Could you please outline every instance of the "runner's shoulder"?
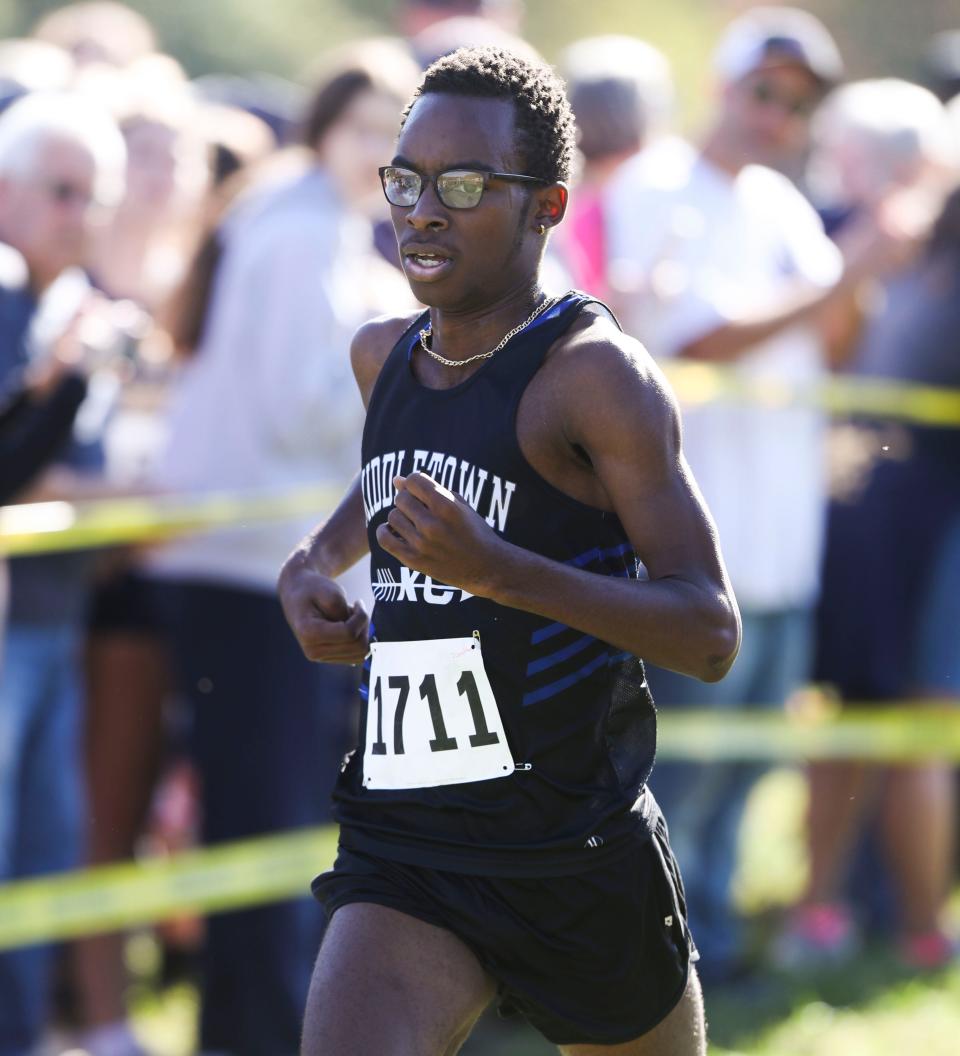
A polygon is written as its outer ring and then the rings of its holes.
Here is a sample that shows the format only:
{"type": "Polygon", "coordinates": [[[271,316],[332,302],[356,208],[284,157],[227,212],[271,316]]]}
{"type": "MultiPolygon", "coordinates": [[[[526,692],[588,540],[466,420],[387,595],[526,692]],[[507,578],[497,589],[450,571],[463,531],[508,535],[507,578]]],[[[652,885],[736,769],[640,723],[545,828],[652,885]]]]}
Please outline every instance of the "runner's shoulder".
{"type": "Polygon", "coordinates": [[[386,360],[396,343],[423,311],[419,310],[400,314],[383,315],[370,320],[359,328],[352,339],[350,352],[353,371],[365,402],[386,360]]]}
{"type": "Polygon", "coordinates": [[[599,312],[583,312],[551,350],[548,365],[564,394],[571,400],[596,412],[599,405],[605,413],[615,414],[621,409],[632,417],[638,414],[673,417],[676,413],[675,398],[669,385],[653,358],[641,342],[623,332],[608,314],[599,312]]]}

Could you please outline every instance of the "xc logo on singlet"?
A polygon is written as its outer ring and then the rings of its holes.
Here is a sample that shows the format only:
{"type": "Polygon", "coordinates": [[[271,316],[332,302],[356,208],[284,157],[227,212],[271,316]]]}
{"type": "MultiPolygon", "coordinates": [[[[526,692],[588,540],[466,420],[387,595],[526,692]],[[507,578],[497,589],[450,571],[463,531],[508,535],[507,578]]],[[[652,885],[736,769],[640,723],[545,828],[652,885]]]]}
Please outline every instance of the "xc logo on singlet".
{"type": "Polygon", "coordinates": [[[445,605],[454,600],[461,602],[473,597],[471,593],[459,588],[434,582],[431,577],[401,565],[399,582],[390,569],[377,569],[371,587],[375,599],[380,602],[421,601],[434,605],[445,605]]]}

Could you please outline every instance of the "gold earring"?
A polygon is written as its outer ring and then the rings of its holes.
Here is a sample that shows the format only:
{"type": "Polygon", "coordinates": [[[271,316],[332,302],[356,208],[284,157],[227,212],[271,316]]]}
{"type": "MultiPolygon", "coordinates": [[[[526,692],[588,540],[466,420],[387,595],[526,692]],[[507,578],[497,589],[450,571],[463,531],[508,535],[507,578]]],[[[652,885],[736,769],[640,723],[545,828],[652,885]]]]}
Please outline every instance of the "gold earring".
{"type": "Polygon", "coordinates": [[[537,226],[536,231],[537,234],[542,236],[546,231],[546,226],[542,223],[537,226]]]}

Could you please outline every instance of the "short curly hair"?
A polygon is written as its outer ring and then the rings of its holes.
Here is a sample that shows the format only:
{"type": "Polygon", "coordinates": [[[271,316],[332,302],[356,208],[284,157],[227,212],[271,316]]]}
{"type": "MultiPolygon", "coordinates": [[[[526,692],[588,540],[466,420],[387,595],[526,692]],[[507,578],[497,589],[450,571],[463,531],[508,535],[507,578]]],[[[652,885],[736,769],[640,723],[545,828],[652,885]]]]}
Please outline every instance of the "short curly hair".
{"type": "Polygon", "coordinates": [[[552,183],[570,179],[576,142],[575,120],[562,81],[547,64],[531,62],[501,47],[485,46],[460,49],[439,59],[429,67],[402,116],[401,130],[417,100],[426,94],[443,94],[512,100],[515,105],[517,138],[525,174],[538,177],[552,183]]]}

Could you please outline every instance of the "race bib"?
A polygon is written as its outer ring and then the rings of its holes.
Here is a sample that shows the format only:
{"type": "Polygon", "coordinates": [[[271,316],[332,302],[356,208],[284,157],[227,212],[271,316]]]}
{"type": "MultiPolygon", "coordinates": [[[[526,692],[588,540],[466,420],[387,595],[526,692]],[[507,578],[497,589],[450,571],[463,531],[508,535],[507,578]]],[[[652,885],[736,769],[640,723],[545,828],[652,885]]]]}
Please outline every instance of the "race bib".
{"type": "Polygon", "coordinates": [[[492,690],[484,668],[478,636],[436,640],[372,643],[365,744],[363,785],[374,790],[431,787],[511,776],[515,767],[492,690]]]}

